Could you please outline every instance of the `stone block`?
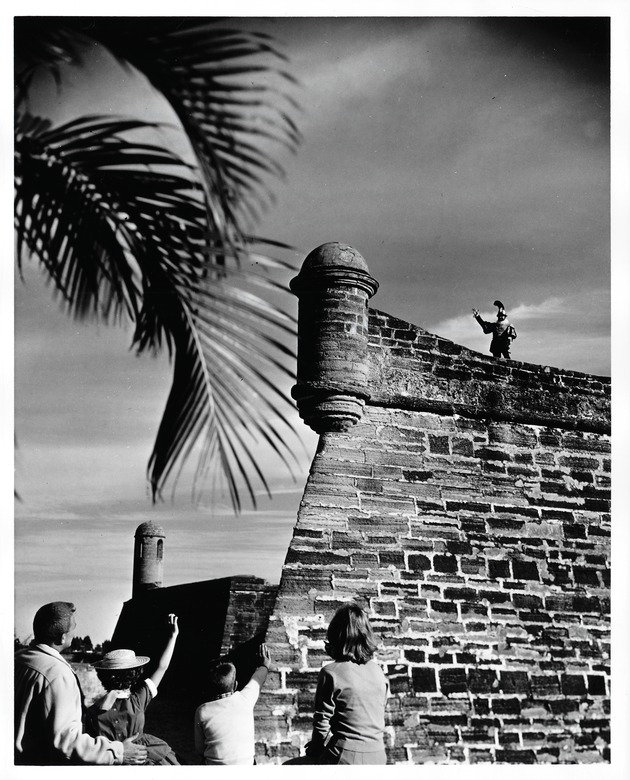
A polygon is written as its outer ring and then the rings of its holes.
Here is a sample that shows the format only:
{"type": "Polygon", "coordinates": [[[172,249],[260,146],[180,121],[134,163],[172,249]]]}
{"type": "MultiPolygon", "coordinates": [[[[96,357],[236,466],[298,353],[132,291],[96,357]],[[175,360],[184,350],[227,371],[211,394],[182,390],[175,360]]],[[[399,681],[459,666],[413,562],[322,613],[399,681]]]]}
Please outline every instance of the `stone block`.
{"type": "Polygon", "coordinates": [[[431,569],[432,562],[427,556],[420,554],[414,554],[410,553],[407,558],[407,568],[411,571],[423,571],[431,569]]]}
{"type": "Polygon", "coordinates": [[[582,566],[573,566],[572,570],[574,581],[576,585],[588,586],[597,588],[601,587],[598,569],[582,566]]]}
{"type": "Polygon", "coordinates": [[[526,608],[525,609],[537,610],[543,608],[543,599],[539,596],[528,594],[518,593],[514,593],[512,599],[514,606],[518,609],[526,608]]]}
{"type": "Polygon", "coordinates": [[[305,567],[335,568],[338,567],[349,568],[351,565],[351,559],[349,555],[339,554],[333,551],[317,551],[306,549],[299,549],[295,547],[290,547],[285,558],[285,564],[298,564],[305,567]]]}
{"type": "Polygon", "coordinates": [[[470,748],[468,752],[469,760],[470,764],[474,765],[478,764],[495,763],[495,753],[494,749],[488,748],[484,749],[474,747],[476,748],[470,748]]]}
{"type": "Polygon", "coordinates": [[[493,713],[497,715],[519,715],[521,711],[521,703],[519,699],[514,697],[506,698],[500,698],[494,695],[491,699],[491,708],[493,713]]]}
{"type": "Polygon", "coordinates": [[[436,670],[431,667],[412,667],[411,672],[412,686],[414,691],[423,693],[426,692],[436,692],[437,690],[436,670]]]}
{"type": "Polygon", "coordinates": [[[359,515],[348,515],[348,530],[351,532],[363,532],[369,534],[387,534],[395,536],[407,534],[409,530],[409,522],[404,518],[377,514],[359,515]]]}
{"type": "Polygon", "coordinates": [[[425,651],[408,648],[405,648],[404,651],[405,658],[410,662],[415,663],[425,663],[426,659],[426,653],[425,651]]]}
{"type": "Polygon", "coordinates": [[[290,594],[299,593],[304,595],[313,589],[320,591],[329,591],[332,585],[332,576],[330,572],[323,569],[314,570],[310,569],[298,569],[284,568],[282,578],[282,587],[283,593],[290,594]]]}
{"type": "Polygon", "coordinates": [[[563,694],[569,696],[586,694],[587,691],[585,679],[584,675],[579,674],[567,674],[561,674],[561,689],[563,694]]]}
{"type": "Polygon", "coordinates": [[[429,444],[429,451],[434,454],[450,455],[449,437],[429,434],[428,438],[429,444]]]}
{"type": "Polygon", "coordinates": [[[514,559],[511,562],[513,576],[515,580],[534,580],[539,581],[540,577],[537,563],[530,561],[525,561],[514,559]]]}
{"type": "Polygon", "coordinates": [[[433,558],[433,568],[436,572],[445,573],[455,573],[458,569],[458,564],[457,557],[453,555],[435,555],[433,558]]]}
{"type": "Polygon", "coordinates": [[[531,674],[531,680],[532,696],[537,697],[554,696],[560,694],[560,684],[558,676],[554,674],[541,675],[537,674],[531,674]]]}
{"type": "Polygon", "coordinates": [[[496,751],[496,761],[499,763],[522,764],[537,764],[536,752],[530,749],[514,750],[499,748],[496,751]]]}
{"type": "Polygon", "coordinates": [[[489,612],[488,607],[482,604],[474,603],[461,602],[459,606],[462,618],[464,620],[476,619],[488,617],[489,612]]]}
{"type": "Polygon", "coordinates": [[[509,561],[505,560],[488,560],[487,564],[489,577],[492,579],[510,578],[510,568],[509,561]]]}
{"type": "Polygon", "coordinates": [[[475,457],[483,461],[489,461],[504,462],[512,460],[512,456],[508,453],[501,449],[497,448],[481,446],[482,447],[476,447],[474,453],[475,457]]]}
{"type": "Polygon", "coordinates": [[[460,568],[463,575],[484,575],[486,564],[485,559],[478,557],[466,557],[462,556],[459,561],[460,568]]]}
{"type": "Polygon", "coordinates": [[[458,611],[457,604],[453,602],[449,601],[445,601],[431,600],[429,604],[431,611],[442,614],[447,615],[457,615],[458,611]]]}
{"type": "Polygon", "coordinates": [[[400,550],[385,550],[378,552],[378,563],[381,568],[392,567],[399,569],[405,568],[405,562],[404,553],[400,550]]]}
{"type": "MultiPolygon", "coordinates": [[[[484,590],[479,591],[477,594],[479,600],[486,600],[491,604],[498,604],[505,603],[510,601],[510,594],[502,590],[484,590]]],[[[448,597],[446,591],[444,596],[448,597]]]]}
{"type": "Polygon", "coordinates": [[[394,617],[397,613],[395,601],[391,600],[372,599],[371,606],[374,614],[381,616],[390,616],[394,617]]]}
{"type": "Polygon", "coordinates": [[[524,671],[515,671],[502,671],[500,677],[500,688],[503,693],[528,693],[530,685],[528,673],[524,671]]]}
{"type": "Polygon", "coordinates": [[[489,693],[498,689],[498,681],[496,671],[489,669],[469,669],[467,673],[467,678],[468,688],[471,693],[489,693]]]}
{"type": "Polygon", "coordinates": [[[587,677],[589,695],[594,696],[603,696],[607,694],[606,687],[606,679],[604,675],[595,675],[589,674],[587,677]]]}
{"type": "Polygon", "coordinates": [[[454,667],[439,670],[439,678],[440,690],[445,696],[453,693],[462,693],[467,691],[466,671],[462,668],[454,667]]]}
{"type": "Polygon", "coordinates": [[[353,568],[360,569],[367,568],[369,569],[378,568],[379,564],[379,559],[377,553],[370,553],[360,552],[351,554],[351,564],[353,568]]]}

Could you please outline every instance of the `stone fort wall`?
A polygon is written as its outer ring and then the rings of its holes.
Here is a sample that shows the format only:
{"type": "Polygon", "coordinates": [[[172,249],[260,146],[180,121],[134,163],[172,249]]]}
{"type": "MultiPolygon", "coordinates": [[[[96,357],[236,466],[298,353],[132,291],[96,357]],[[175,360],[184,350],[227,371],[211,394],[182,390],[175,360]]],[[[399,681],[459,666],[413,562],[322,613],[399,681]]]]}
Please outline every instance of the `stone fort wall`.
{"type": "Polygon", "coordinates": [[[310,734],[315,686],[319,669],[329,660],[324,651],[326,626],[337,607],[351,599],[365,607],[383,643],[378,658],[390,678],[391,694],[386,715],[389,763],[567,763],[609,761],[610,663],[609,605],[610,511],[610,379],[483,356],[367,306],[377,286],[361,257],[351,248],[331,243],[312,252],[292,287],[300,299],[298,381],[293,393],[305,422],[320,433],[320,442],[306,486],[267,635],[275,664],[256,708],[257,762],[279,763],[300,753],[310,734]]]}

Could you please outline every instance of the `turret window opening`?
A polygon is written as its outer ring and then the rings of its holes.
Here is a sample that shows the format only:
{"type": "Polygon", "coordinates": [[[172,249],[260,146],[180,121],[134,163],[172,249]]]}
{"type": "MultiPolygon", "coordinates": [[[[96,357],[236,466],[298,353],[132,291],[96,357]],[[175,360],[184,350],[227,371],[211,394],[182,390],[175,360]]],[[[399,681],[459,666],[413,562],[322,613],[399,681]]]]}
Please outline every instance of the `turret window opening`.
{"type": "Polygon", "coordinates": [[[160,560],[163,558],[163,544],[164,544],[162,539],[157,540],[157,559],[160,560]]]}

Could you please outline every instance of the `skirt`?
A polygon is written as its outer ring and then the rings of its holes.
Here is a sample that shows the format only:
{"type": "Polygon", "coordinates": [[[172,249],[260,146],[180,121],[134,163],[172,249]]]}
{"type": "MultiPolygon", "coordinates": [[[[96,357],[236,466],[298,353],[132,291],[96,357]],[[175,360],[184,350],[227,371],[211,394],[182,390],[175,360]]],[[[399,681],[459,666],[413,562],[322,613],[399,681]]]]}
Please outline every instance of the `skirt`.
{"type": "Polygon", "coordinates": [[[317,761],[318,764],[334,765],[385,765],[387,762],[386,754],[384,749],[380,749],[376,751],[364,752],[356,751],[334,745],[332,747],[326,748],[317,761]]]}

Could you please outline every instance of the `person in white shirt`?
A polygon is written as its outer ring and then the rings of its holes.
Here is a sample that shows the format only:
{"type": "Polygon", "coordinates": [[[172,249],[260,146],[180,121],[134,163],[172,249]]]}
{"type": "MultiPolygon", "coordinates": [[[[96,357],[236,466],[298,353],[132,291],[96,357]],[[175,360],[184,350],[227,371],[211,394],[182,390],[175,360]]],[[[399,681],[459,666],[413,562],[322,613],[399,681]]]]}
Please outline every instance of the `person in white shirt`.
{"type": "Polygon", "coordinates": [[[211,672],[210,689],[211,699],[198,707],[195,714],[194,733],[195,749],[206,765],[251,765],[255,763],[255,739],[253,710],[271,663],[269,652],[265,644],[261,644],[258,654],[258,666],[251,678],[241,691],[237,690],[236,669],[232,663],[220,663],[211,672]]]}

